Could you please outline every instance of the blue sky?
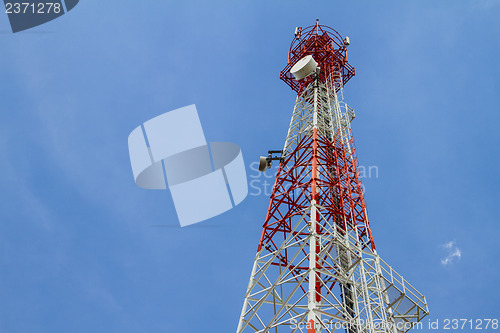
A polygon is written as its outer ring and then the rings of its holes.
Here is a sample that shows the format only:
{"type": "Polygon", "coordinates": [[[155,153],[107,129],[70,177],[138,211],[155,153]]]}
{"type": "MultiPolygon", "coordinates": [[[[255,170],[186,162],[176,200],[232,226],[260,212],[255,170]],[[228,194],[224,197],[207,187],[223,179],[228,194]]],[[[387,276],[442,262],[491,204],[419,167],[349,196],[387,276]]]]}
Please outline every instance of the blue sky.
{"type": "Polygon", "coordinates": [[[195,103],[208,141],[228,141],[240,144],[247,166],[269,149],[281,149],[296,96],[278,77],[286,59],[295,26],[310,26],[316,19],[350,37],[349,58],[357,74],[346,86],[345,99],[358,115],[352,124],[360,166],[377,166],[378,176],[364,178],[367,206],[377,248],[386,261],[427,297],[432,320],[450,318],[499,318],[500,276],[498,244],[499,161],[500,81],[500,1],[250,1],[170,1],[143,2],[123,1],[83,1],[68,14],[34,29],[12,35],[6,15],[0,15],[0,83],[2,98],[0,120],[0,332],[235,332],[268,202],[266,195],[250,196],[236,208],[197,226],[180,229],[169,192],[140,190],[134,183],[127,150],[127,135],[139,124],[169,110],[195,103]],[[443,246],[451,241],[462,254],[445,265],[441,262],[450,252],[443,246]]]}

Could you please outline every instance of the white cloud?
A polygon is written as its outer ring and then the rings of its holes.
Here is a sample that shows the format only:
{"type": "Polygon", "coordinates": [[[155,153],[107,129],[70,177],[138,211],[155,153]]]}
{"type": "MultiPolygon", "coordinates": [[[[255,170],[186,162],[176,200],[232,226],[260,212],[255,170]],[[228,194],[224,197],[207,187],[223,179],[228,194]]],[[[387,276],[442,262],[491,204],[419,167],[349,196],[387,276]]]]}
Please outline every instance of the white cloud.
{"type": "Polygon", "coordinates": [[[454,242],[452,241],[449,242],[444,244],[443,247],[444,247],[448,249],[452,248],[454,244],[454,242]]]}
{"type": "Polygon", "coordinates": [[[460,249],[456,246],[454,241],[450,241],[442,245],[444,248],[448,250],[448,254],[445,258],[441,259],[441,264],[446,265],[451,264],[455,259],[460,260],[462,255],[462,253],[460,249]]]}

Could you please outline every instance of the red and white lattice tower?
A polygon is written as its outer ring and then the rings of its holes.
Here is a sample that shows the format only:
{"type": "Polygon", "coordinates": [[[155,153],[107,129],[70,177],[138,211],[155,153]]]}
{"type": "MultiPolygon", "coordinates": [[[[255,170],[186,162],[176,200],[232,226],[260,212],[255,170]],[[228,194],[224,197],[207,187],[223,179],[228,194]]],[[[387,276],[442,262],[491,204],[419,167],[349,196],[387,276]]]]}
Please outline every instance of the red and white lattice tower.
{"type": "Polygon", "coordinates": [[[348,38],[343,39],[337,31],[317,23],[305,29],[297,28],[288,56],[288,65],[281,71],[280,78],[296,92],[297,97],[281,157],[272,156],[279,151],[271,151],[268,158],[261,158],[261,167],[264,171],[273,159],[279,159],[279,167],[243,306],[237,332],[325,332],[344,331],[348,333],[375,332],[405,332],[419,323],[428,313],[425,297],[414,288],[381,259],[377,253],[368,220],[350,124],[354,117],[354,112],[343,100],[342,88],[354,75],[354,68],[348,63],[347,52],[348,38]]]}

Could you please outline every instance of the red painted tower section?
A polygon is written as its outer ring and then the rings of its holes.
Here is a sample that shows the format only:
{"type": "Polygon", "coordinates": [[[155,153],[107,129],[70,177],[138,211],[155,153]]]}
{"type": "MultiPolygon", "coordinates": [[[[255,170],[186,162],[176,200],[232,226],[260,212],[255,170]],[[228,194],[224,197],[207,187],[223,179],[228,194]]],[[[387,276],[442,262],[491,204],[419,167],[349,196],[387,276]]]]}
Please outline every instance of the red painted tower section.
{"type": "Polygon", "coordinates": [[[305,87],[312,82],[313,78],[309,77],[299,81],[296,80],[290,72],[293,65],[299,60],[308,55],[312,55],[321,68],[319,79],[324,82],[329,78],[333,78],[337,88],[343,87],[355,74],[355,68],[348,63],[347,48],[346,40],[342,38],[340,34],[330,27],[319,25],[318,19],[315,25],[304,29],[298,28],[296,33],[296,37],[292,42],[288,55],[287,65],[280,73],[280,79],[282,80],[298,93],[305,87]]]}
{"type": "MultiPolygon", "coordinates": [[[[354,147],[353,136],[349,135],[350,150],[340,138],[333,141],[313,129],[312,136],[302,138],[293,151],[287,154],[279,169],[259,244],[258,251],[263,247],[271,252],[277,250],[292,228],[292,218],[299,215],[310,205],[312,200],[325,209],[321,212],[325,218],[324,223],[333,220],[344,233],[357,227],[360,243],[374,250],[375,247],[368,220],[354,147]],[[349,156],[349,150],[354,157],[349,156]]],[[[310,76],[300,81],[296,80],[290,72],[292,65],[307,55],[312,55],[317,62],[320,70],[317,80],[324,82],[331,80],[338,90],[355,75],[355,69],[348,63],[347,52],[347,45],[337,32],[331,28],[319,25],[317,21],[315,26],[309,27],[302,31],[302,39],[295,39],[288,54],[288,65],[280,72],[280,78],[299,94],[309,85],[313,83],[314,77],[310,76]]],[[[274,261],[272,265],[289,267],[293,275],[300,275],[300,271],[307,271],[310,266],[300,266],[288,265],[289,259],[286,252],[274,261]]],[[[332,288],[322,288],[320,280],[316,281],[316,298],[319,303],[322,293],[328,293],[337,282],[335,278],[328,278],[327,282],[332,288]]],[[[322,258],[316,256],[316,267],[320,269],[333,270],[333,267],[324,266],[322,258]]],[[[325,225],[319,222],[316,226],[317,235],[321,235],[325,225]]],[[[311,322],[308,332],[315,332],[315,325],[311,322]]],[[[316,212],[318,222],[320,212],[316,212]]],[[[306,237],[310,234],[306,232],[302,236],[306,237]]],[[[305,293],[305,288],[301,286],[305,293]]]]}

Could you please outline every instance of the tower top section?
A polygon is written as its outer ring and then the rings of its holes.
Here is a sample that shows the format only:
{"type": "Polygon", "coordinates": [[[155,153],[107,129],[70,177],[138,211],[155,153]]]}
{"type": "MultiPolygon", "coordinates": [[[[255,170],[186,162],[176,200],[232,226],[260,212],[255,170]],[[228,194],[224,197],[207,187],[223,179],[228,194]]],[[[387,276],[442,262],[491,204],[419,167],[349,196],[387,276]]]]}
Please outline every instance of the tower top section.
{"type": "Polygon", "coordinates": [[[349,43],[349,37],[344,38],[335,30],[327,26],[319,25],[319,20],[316,20],[316,24],[303,29],[298,26],[295,31],[295,36],[291,44],[288,54],[288,61],[286,66],[280,73],[280,79],[289,85],[292,89],[298,93],[313,80],[313,76],[306,77],[298,80],[289,72],[293,66],[300,60],[309,55],[317,62],[319,70],[319,80],[324,82],[329,81],[334,84],[336,90],[342,88],[355,74],[355,68],[348,63],[347,50],[349,43]]]}

